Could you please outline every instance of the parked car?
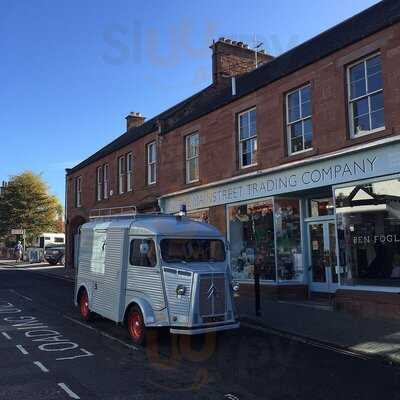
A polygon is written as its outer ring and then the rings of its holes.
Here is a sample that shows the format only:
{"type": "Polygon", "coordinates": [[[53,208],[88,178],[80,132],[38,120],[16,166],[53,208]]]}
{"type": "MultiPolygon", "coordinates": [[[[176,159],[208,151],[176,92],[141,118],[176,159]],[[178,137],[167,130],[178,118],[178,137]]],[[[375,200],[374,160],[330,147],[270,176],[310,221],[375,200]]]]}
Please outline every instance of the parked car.
{"type": "Polygon", "coordinates": [[[59,264],[57,263],[64,264],[65,262],[65,245],[60,245],[58,246],[47,246],[45,250],[44,258],[49,264],[54,265],[59,264]]]}
{"type": "Polygon", "coordinates": [[[212,225],[177,216],[144,214],[133,217],[121,217],[97,218],[81,226],[78,269],[75,292],[75,305],[79,307],[82,317],[89,321],[95,313],[126,326],[133,342],[137,344],[144,344],[146,328],[169,327],[170,333],[192,335],[238,328],[234,300],[234,291],[238,291],[238,286],[232,280],[230,268],[226,253],[228,247],[225,239],[217,229],[212,225]]]}

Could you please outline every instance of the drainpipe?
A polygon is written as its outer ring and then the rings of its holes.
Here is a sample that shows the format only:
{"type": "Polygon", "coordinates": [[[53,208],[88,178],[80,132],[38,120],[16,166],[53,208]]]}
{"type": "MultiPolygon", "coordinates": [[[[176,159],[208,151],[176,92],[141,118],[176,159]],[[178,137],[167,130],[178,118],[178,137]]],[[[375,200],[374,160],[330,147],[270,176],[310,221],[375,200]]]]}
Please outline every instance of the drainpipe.
{"type": "Polygon", "coordinates": [[[232,77],[231,78],[231,84],[232,92],[232,96],[235,96],[236,94],[236,77],[234,76],[232,77]]]}

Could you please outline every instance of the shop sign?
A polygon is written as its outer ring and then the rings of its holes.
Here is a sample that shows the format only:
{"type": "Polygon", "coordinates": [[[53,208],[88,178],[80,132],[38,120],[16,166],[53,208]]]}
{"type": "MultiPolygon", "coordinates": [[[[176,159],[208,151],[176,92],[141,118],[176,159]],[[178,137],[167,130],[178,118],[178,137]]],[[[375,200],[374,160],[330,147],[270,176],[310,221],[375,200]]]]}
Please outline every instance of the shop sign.
{"type": "Polygon", "coordinates": [[[356,236],[352,238],[353,242],[355,245],[360,244],[365,245],[363,244],[368,244],[372,243],[374,244],[378,243],[382,244],[389,243],[400,243],[400,235],[396,234],[380,234],[382,235],[378,235],[370,236],[371,235],[363,236],[356,236]]]}
{"type": "Polygon", "coordinates": [[[170,213],[179,211],[181,205],[185,204],[188,210],[253,199],[320,187],[334,185],[377,176],[392,174],[400,172],[400,142],[389,146],[377,148],[316,162],[302,167],[288,169],[280,172],[263,175],[241,181],[210,188],[162,199],[161,204],[164,212],[170,213]]]}

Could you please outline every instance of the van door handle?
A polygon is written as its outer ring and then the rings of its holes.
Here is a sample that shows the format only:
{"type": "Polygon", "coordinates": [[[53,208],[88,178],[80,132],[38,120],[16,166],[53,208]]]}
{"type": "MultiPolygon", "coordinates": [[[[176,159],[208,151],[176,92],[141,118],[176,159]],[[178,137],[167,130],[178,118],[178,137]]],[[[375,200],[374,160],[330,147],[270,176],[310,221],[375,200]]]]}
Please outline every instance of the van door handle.
{"type": "Polygon", "coordinates": [[[97,282],[95,282],[94,287],[95,291],[96,290],[98,289],[97,282]]]}

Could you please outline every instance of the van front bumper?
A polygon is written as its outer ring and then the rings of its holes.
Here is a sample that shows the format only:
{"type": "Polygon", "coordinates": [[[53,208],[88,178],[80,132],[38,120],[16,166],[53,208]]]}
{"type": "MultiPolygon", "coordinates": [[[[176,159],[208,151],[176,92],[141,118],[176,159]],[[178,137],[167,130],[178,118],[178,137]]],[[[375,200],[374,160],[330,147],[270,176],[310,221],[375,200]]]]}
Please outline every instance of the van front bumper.
{"type": "Polygon", "coordinates": [[[204,327],[199,327],[197,328],[193,327],[189,328],[179,327],[171,327],[169,332],[173,334],[190,335],[203,334],[212,332],[223,331],[227,330],[236,329],[240,327],[240,323],[238,322],[234,322],[236,323],[232,323],[216,325],[204,327]]]}

